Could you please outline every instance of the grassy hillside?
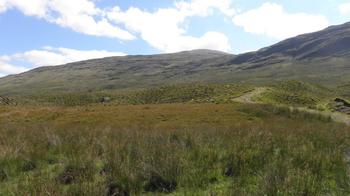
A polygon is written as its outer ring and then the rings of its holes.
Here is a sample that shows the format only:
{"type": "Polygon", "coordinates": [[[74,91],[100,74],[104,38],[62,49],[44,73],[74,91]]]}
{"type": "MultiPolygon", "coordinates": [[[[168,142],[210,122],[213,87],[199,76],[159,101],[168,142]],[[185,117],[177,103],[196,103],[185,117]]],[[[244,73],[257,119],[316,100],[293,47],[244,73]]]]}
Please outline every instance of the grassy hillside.
{"type": "Polygon", "coordinates": [[[343,125],[330,122],[328,118],[301,112],[292,112],[285,108],[278,108],[266,105],[216,104],[159,104],[155,105],[142,105],[106,106],[102,105],[78,107],[1,107],[0,112],[0,195],[40,195],[44,194],[57,195],[131,195],[140,194],[149,195],[170,193],[174,195],[331,195],[345,195],[350,194],[348,167],[343,156],[349,144],[349,129],[343,125]]]}
{"type": "Polygon", "coordinates": [[[104,97],[109,99],[106,104],[115,104],[119,105],[132,104],[134,105],[139,104],[151,104],[174,103],[185,103],[189,102],[196,103],[227,103],[232,102],[232,99],[241,95],[253,89],[253,87],[248,85],[224,84],[226,85],[204,84],[196,84],[173,85],[169,85],[141,90],[129,91],[112,91],[92,92],[78,93],[46,94],[33,96],[17,97],[13,97],[22,105],[45,105],[68,106],[77,106],[93,104],[102,104],[104,97]]]}
{"type": "MultiPolygon", "coordinates": [[[[196,50],[171,54],[166,54],[143,56],[139,55],[122,57],[112,57],[72,63],[60,66],[44,67],[38,68],[28,72],[3,78],[0,78],[0,94],[5,95],[30,95],[75,92],[82,92],[111,90],[148,88],[168,84],[173,84],[195,82],[210,82],[207,76],[200,76],[202,71],[209,75],[210,70],[216,66],[230,60],[234,55],[224,53],[216,51],[204,50],[196,50]]],[[[212,80],[216,80],[216,76],[212,75],[212,80]]]]}
{"type": "Polygon", "coordinates": [[[0,80],[0,95],[9,96],[37,95],[48,94],[73,93],[79,92],[83,93],[116,90],[135,90],[153,87],[160,87],[166,85],[173,85],[193,83],[220,84],[235,83],[257,85],[264,85],[285,80],[295,80],[313,83],[317,83],[331,88],[341,85],[350,81],[347,56],[332,58],[316,59],[305,61],[288,60],[285,62],[277,63],[267,60],[258,64],[254,63],[248,63],[239,65],[231,64],[227,61],[226,57],[213,59],[213,61],[205,60],[202,62],[187,62],[181,65],[174,62],[164,60],[168,65],[157,65],[157,67],[149,67],[157,62],[144,62],[144,65],[137,61],[135,61],[141,64],[135,67],[126,65],[122,66],[122,62],[112,63],[109,67],[103,61],[91,63],[90,67],[84,64],[50,68],[41,68],[44,70],[36,70],[24,74],[2,78],[0,80]],[[249,68],[254,65],[256,68],[249,68]],[[225,63],[219,62],[220,61],[225,61],[225,63]]]}
{"type": "Polygon", "coordinates": [[[349,66],[350,52],[350,22],[346,24],[330,27],[322,31],[303,35],[288,39],[257,51],[239,55],[235,55],[209,50],[198,50],[167,54],[143,56],[139,55],[122,57],[113,57],[77,62],[59,66],[45,67],[38,68],[21,74],[0,78],[0,95],[17,95],[21,96],[28,95],[86,92],[96,92],[110,90],[132,90],[169,85],[192,83],[202,83],[213,84],[234,83],[262,85],[283,80],[296,80],[306,82],[316,83],[330,87],[336,87],[350,82],[350,71],[349,66]]]}
{"type": "Polygon", "coordinates": [[[322,86],[298,81],[282,81],[284,82],[279,82],[272,85],[269,88],[262,96],[257,99],[260,101],[266,103],[285,105],[289,106],[302,107],[306,107],[316,109],[326,109],[328,103],[332,102],[339,92],[326,88],[322,86]]]}
{"type": "MultiPolygon", "coordinates": [[[[181,103],[233,103],[234,99],[254,90],[256,87],[252,85],[234,84],[201,84],[191,83],[193,84],[168,85],[140,90],[118,91],[83,92],[73,93],[49,94],[30,96],[13,97],[20,105],[36,105],[59,106],[79,106],[95,104],[99,104],[120,105],[133,104],[131,105],[146,104],[181,103]],[[104,97],[109,100],[104,102],[104,97]]],[[[263,94],[256,97],[257,101],[264,103],[292,106],[300,106],[312,108],[324,107],[335,98],[344,94],[343,90],[332,88],[334,89],[327,88],[322,86],[309,83],[292,80],[271,83],[265,86],[266,90],[263,94]]]]}

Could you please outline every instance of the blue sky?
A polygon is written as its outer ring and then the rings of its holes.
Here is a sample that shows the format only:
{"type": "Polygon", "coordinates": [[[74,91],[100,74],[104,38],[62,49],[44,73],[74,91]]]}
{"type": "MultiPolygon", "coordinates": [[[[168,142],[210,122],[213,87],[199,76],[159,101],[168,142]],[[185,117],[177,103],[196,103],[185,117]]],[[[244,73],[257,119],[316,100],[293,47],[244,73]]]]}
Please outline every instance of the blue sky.
{"type": "Polygon", "coordinates": [[[111,56],[139,54],[149,54],[173,52],[203,48],[223,51],[236,54],[255,50],[276,43],[281,40],[301,34],[320,30],[330,25],[340,24],[350,20],[350,0],[281,0],[277,1],[253,0],[140,0],[33,0],[29,1],[21,0],[0,0],[0,76],[18,73],[41,66],[57,65],[81,60],[111,56]]]}

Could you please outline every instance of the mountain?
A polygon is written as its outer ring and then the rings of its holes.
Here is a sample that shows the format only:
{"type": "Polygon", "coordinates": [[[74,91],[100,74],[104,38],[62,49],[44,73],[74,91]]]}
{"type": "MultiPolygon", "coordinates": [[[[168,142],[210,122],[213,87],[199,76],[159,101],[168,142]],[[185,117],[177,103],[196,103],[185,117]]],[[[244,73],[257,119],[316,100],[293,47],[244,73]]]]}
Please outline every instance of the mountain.
{"type": "MultiPolygon", "coordinates": [[[[222,62],[231,60],[234,55],[216,51],[206,50],[196,50],[194,51],[189,51],[172,54],[165,54],[144,56],[139,55],[120,57],[111,57],[77,62],[59,66],[55,66],[41,67],[22,74],[8,76],[0,79],[0,94],[4,95],[13,94],[31,94],[57,92],[82,91],[90,91],[116,89],[123,89],[140,88],[167,83],[181,83],[188,80],[188,82],[200,80],[200,76],[196,79],[190,79],[196,74],[204,70],[210,70],[222,62]]],[[[206,79],[201,80],[206,82],[206,79]]]]}
{"type": "Polygon", "coordinates": [[[249,62],[260,62],[267,59],[271,59],[290,58],[299,60],[303,60],[313,58],[336,57],[341,57],[350,54],[350,23],[346,23],[342,25],[332,26],[324,30],[318,32],[301,35],[293,38],[288,39],[269,47],[264,48],[256,52],[249,53],[238,56],[233,62],[233,63],[237,64],[249,62]]]}
{"type": "Polygon", "coordinates": [[[56,93],[66,92],[106,90],[119,89],[134,89],[161,85],[166,84],[199,82],[204,83],[229,83],[233,82],[248,83],[267,83],[279,80],[289,80],[293,79],[333,86],[343,85],[350,82],[350,28],[350,22],[342,25],[333,26],[321,31],[302,35],[288,39],[257,51],[239,55],[234,55],[216,51],[204,50],[187,51],[178,53],[142,56],[142,55],[119,57],[111,57],[77,62],[59,66],[41,67],[25,73],[0,78],[0,94],[6,95],[21,94],[56,93]]]}

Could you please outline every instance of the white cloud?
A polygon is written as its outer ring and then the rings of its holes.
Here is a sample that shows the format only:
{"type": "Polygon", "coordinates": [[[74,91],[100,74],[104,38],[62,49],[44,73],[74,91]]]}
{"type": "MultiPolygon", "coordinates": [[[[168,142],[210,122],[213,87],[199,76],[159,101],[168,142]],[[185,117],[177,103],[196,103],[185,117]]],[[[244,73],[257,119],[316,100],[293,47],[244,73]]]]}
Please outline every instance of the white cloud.
{"type": "Polygon", "coordinates": [[[50,3],[51,12],[58,14],[59,16],[50,20],[64,27],[70,28],[77,32],[81,32],[89,35],[102,36],[114,38],[118,38],[124,40],[131,40],[136,38],[133,35],[126,31],[116,26],[114,26],[103,16],[104,12],[95,6],[94,3],[88,0],[52,0],[50,3]],[[96,22],[95,16],[102,18],[96,22]]]}
{"type": "Polygon", "coordinates": [[[29,16],[34,16],[77,32],[89,35],[116,38],[123,40],[131,40],[136,39],[135,34],[139,36],[153,47],[158,49],[163,52],[176,52],[176,51],[202,48],[228,51],[231,49],[228,38],[222,33],[210,31],[211,32],[204,32],[202,36],[194,36],[188,35],[186,25],[187,19],[194,16],[201,17],[207,17],[217,12],[221,13],[228,18],[232,18],[236,12],[231,4],[232,0],[176,0],[171,8],[160,8],[154,12],[145,11],[139,8],[131,7],[124,12],[118,7],[111,9],[105,9],[99,8],[95,5],[94,0],[0,0],[0,12],[9,9],[17,9],[29,16]]]}
{"type": "Polygon", "coordinates": [[[122,56],[126,55],[125,53],[115,52],[110,52],[103,50],[78,50],[66,48],[59,48],[45,47],[40,50],[33,50],[22,53],[15,54],[10,57],[11,60],[18,60],[27,62],[32,63],[34,67],[43,66],[58,65],[72,62],[85,60],[90,59],[101,58],[111,56],[122,56]]]}
{"type": "Polygon", "coordinates": [[[126,55],[125,53],[115,52],[111,52],[103,50],[78,50],[66,48],[62,48],[44,47],[43,49],[37,50],[33,50],[21,53],[14,54],[0,57],[0,74],[4,75],[9,74],[13,74],[20,73],[24,71],[28,70],[28,68],[21,66],[12,65],[11,62],[15,61],[16,62],[22,62],[26,64],[31,64],[30,68],[35,68],[40,66],[44,66],[57,65],[84,60],[114,56],[122,56],[126,55]]]}
{"type": "Polygon", "coordinates": [[[4,61],[3,62],[0,58],[0,77],[10,74],[19,73],[29,70],[27,68],[20,66],[18,66],[12,65],[4,61]]]}
{"type": "MultiPolygon", "coordinates": [[[[229,40],[225,34],[214,31],[205,32],[201,35],[195,36],[189,34],[187,26],[191,17],[208,17],[212,15],[216,12],[221,14],[226,19],[232,19],[234,24],[243,27],[245,31],[250,33],[267,36],[272,38],[283,39],[301,34],[320,30],[328,26],[329,22],[325,16],[302,13],[288,13],[281,5],[274,3],[264,3],[261,7],[238,14],[236,10],[232,4],[233,0],[175,0],[173,6],[166,8],[160,8],[154,11],[150,11],[135,7],[131,7],[126,10],[122,10],[117,6],[112,9],[105,9],[97,7],[94,2],[98,0],[0,0],[0,13],[10,9],[17,9],[29,16],[34,16],[77,32],[89,35],[116,38],[122,40],[133,40],[138,36],[151,46],[163,52],[174,52],[201,48],[219,50],[229,52],[231,48],[229,40]]],[[[342,14],[350,13],[350,3],[340,5],[339,9],[342,14]]]]}
{"type": "Polygon", "coordinates": [[[231,45],[230,47],[229,39],[224,34],[217,32],[207,32],[202,36],[198,38],[197,37],[187,36],[180,36],[175,39],[177,40],[169,41],[163,46],[165,46],[164,51],[169,52],[175,52],[187,50],[200,49],[210,49],[222,51],[226,52],[231,50],[231,45]]]}
{"type": "Polygon", "coordinates": [[[103,11],[96,7],[92,1],[88,0],[18,0],[0,0],[0,12],[10,8],[18,9],[26,15],[45,19],[49,22],[57,24],[63,27],[69,28],[79,33],[96,36],[101,36],[113,38],[117,38],[123,40],[132,40],[136,38],[129,32],[111,24],[104,16],[103,11]],[[99,20],[95,19],[99,17],[99,20]]]}
{"type": "Polygon", "coordinates": [[[230,0],[193,0],[191,1],[184,1],[176,2],[174,8],[161,8],[154,12],[145,11],[138,8],[132,7],[125,11],[121,11],[120,7],[115,7],[107,13],[108,18],[118,24],[123,24],[131,31],[140,34],[141,38],[151,45],[153,47],[165,52],[175,52],[183,50],[197,49],[200,48],[211,49],[225,51],[231,50],[228,38],[223,33],[215,32],[208,32],[200,37],[191,36],[186,34],[187,31],[184,25],[187,18],[195,16],[202,17],[206,17],[213,14],[214,10],[217,10],[227,16],[232,17],[235,11],[231,6],[230,0]]]}
{"type": "Polygon", "coordinates": [[[7,9],[7,5],[5,1],[6,0],[0,0],[0,13],[5,12],[7,9]]]}
{"type": "Polygon", "coordinates": [[[175,2],[175,7],[179,10],[184,14],[188,16],[200,16],[204,17],[213,14],[214,10],[215,9],[219,10],[222,13],[227,16],[233,16],[236,12],[236,10],[232,7],[231,2],[231,0],[193,0],[191,1],[181,1],[175,2]]]}
{"type": "Polygon", "coordinates": [[[343,3],[345,4],[340,4],[338,7],[339,11],[342,15],[346,15],[350,14],[350,3],[343,3]]]}
{"type": "Polygon", "coordinates": [[[3,0],[4,4],[7,5],[7,8],[16,8],[22,12],[26,15],[31,16],[36,16],[41,18],[45,17],[46,14],[48,10],[47,8],[48,8],[49,1],[45,0],[32,0],[28,1],[22,0],[3,0]]]}
{"type": "Polygon", "coordinates": [[[303,13],[287,13],[281,5],[273,3],[264,3],[261,7],[236,15],[233,19],[234,24],[243,27],[245,31],[250,33],[269,36],[270,37],[278,39],[283,39],[305,33],[308,33],[320,30],[328,26],[329,24],[327,18],[321,15],[314,15],[303,13]]]}

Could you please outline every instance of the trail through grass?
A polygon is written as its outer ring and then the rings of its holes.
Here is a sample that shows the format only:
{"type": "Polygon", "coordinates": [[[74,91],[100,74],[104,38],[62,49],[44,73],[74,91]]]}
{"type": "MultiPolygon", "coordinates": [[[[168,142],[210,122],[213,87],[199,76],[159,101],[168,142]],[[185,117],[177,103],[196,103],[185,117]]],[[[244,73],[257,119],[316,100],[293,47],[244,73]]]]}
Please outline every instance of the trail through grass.
{"type": "MultiPolygon", "coordinates": [[[[290,110],[298,110],[308,112],[308,113],[322,115],[326,117],[329,116],[332,120],[336,122],[345,123],[346,125],[350,125],[350,116],[346,114],[338,112],[326,111],[322,111],[305,107],[289,106],[290,110]]],[[[258,87],[253,90],[249,92],[244,94],[241,96],[234,99],[233,100],[233,101],[241,103],[250,104],[260,104],[263,102],[258,98],[265,93],[270,90],[266,87],[258,87]]]]}
{"type": "Polygon", "coordinates": [[[265,93],[268,89],[269,88],[263,87],[257,87],[255,88],[249,92],[246,93],[239,97],[233,99],[233,101],[241,103],[251,104],[255,104],[260,102],[254,99],[265,93]]]}

